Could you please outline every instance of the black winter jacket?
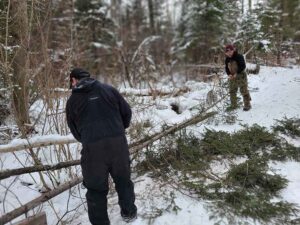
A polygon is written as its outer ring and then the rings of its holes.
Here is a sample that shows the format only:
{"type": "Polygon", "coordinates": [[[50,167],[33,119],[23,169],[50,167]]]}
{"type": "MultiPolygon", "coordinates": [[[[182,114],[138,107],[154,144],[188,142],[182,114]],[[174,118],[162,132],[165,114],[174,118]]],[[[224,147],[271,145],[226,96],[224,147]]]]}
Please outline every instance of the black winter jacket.
{"type": "Polygon", "coordinates": [[[96,80],[91,78],[85,78],[79,82],[77,86],[72,90],[72,94],[68,100],[66,108],[67,123],[74,137],[81,143],[90,143],[108,137],[115,137],[125,135],[125,129],[129,127],[132,113],[129,105],[116,89],[109,85],[103,84],[96,80]]]}
{"type": "Polygon", "coordinates": [[[245,70],[246,69],[246,65],[245,60],[243,56],[244,55],[239,54],[236,52],[235,51],[231,58],[230,57],[226,57],[225,62],[225,68],[227,75],[230,75],[230,72],[228,66],[229,62],[234,61],[236,61],[238,67],[237,74],[239,74],[245,70]]]}

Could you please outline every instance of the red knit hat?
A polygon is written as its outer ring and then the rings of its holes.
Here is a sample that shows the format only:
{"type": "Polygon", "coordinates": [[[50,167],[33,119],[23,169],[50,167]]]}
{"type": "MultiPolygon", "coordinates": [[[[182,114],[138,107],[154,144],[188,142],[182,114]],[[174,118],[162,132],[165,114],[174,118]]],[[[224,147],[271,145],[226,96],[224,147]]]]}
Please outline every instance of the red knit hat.
{"type": "Polygon", "coordinates": [[[232,50],[232,51],[235,50],[235,46],[231,44],[229,44],[225,46],[225,51],[232,50]]]}

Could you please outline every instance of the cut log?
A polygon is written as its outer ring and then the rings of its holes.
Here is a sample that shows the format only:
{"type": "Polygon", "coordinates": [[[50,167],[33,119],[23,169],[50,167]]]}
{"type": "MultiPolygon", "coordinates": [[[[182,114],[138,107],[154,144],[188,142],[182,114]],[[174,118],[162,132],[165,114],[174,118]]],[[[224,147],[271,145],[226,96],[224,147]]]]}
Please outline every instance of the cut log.
{"type": "Polygon", "coordinates": [[[41,213],[40,213],[23,220],[19,222],[14,224],[15,225],[47,225],[47,220],[45,212],[41,213]]]}

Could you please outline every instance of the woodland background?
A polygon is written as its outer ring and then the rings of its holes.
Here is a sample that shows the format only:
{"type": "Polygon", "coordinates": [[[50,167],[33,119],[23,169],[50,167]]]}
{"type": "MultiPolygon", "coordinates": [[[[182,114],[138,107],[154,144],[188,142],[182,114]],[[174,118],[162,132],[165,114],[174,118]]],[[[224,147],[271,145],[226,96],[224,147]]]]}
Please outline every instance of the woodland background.
{"type": "MultiPolygon", "coordinates": [[[[88,220],[80,167],[81,144],[73,138],[66,123],[65,112],[66,101],[71,92],[69,88],[69,73],[73,67],[82,67],[89,71],[93,77],[117,88],[130,104],[133,114],[130,128],[126,130],[132,161],[132,177],[135,187],[139,215],[134,224],[209,224],[299,224],[300,152],[300,87],[300,0],[0,0],[0,225],[14,222],[45,211],[49,224],[87,224],[88,220]],[[224,70],[224,45],[233,43],[245,57],[249,74],[248,83],[253,108],[246,113],[240,108],[232,112],[226,110],[229,103],[228,80],[224,70]]],[[[123,224],[119,214],[118,199],[110,179],[109,212],[112,224],[123,224]]]]}
{"type": "Polygon", "coordinates": [[[224,55],[223,50],[226,43],[234,43],[241,53],[246,53],[247,61],[263,65],[286,65],[288,60],[299,64],[300,42],[300,0],[272,0],[266,1],[234,0],[113,0],[0,0],[0,78],[1,124],[8,114],[13,114],[17,125],[23,136],[34,130],[34,122],[29,119],[28,108],[37,99],[57,96],[56,88],[66,88],[68,84],[68,73],[72,67],[79,66],[87,69],[99,80],[117,85],[121,84],[132,87],[149,86],[163,76],[170,76],[174,73],[181,72],[195,76],[213,72],[216,66],[223,67],[224,55]],[[209,64],[203,71],[198,65],[209,64]]]}

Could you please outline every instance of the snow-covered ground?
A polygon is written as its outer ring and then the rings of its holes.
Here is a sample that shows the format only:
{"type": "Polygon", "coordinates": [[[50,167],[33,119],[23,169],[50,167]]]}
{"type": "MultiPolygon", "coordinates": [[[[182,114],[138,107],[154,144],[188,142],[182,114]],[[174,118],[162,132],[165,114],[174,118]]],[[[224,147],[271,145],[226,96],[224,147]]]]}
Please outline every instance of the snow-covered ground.
{"type": "MultiPolygon", "coordinates": [[[[233,124],[227,124],[223,122],[205,124],[205,122],[189,128],[201,134],[205,127],[232,132],[242,128],[241,124],[257,124],[270,128],[276,121],[285,118],[300,118],[300,67],[286,68],[280,68],[262,67],[259,75],[252,75],[248,77],[250,93],[252,98],[252,109],[245,113],[241,108],[235,111],[237,122],[233,124]]],[[[209,202],[192,198],[173,188],[172,184],[164,185],[160,182],[144,175],[139,178],[134,172],[133,177],[135,183],[136,201],[138,208],[138,218],[132,225],[152,224],[157,225],[197,225],[201,224],[210,225],[214,224],[217,220],[210,220],[210,214],[207,208],[209,202]],[[172,210],[175,206],[179,210],[172,210]]],[[[149,120],[154,126],[153,131],[157,131],[162,124],[172,125],[184,121],[197,112],[197,106],[206,96],[212,85],[193,81],[189,81],[184,85],[189,87],[191,91],[177,97],[158,99],[154,100],[148,99],[144,100],[150,105],[144,111],[134,107],[134,121],[149,120]],[[170,103],[176,103],[180,105],[181,114],[176,114],[171,108],[170,103]]],[[[63,218],[63,220],[73,219],[71,224],[89,224],[86,209],[83,203],[85,190],[80,185],[72,190],[72,195],[67,191],[53,199],[52,205],[44,204],[49,224],[57,224],[58,218],[55,213],[62,215],[68,211],[72,211],[63,218]]],[[[7,212],[25,203],[39,195],[40,184],[25,186],[25,182],[32,182],[32,178],[27,175],[14,177],[0,181],[0,214],[7,212]],[[10,191],[6,191],[6,187],[10,187],[10,191]]],[[[289,184],[281,193],[282,199],[300,205],[300,162],[279,162],[270,166],[289,180],[289,184]]],[[[108,210],[112,225],[120,225],[125,224],[120,217],[117,197],[114,191],[109,196],[109,206],[108,210]]],[[[1,170],[21,166],[11,153],[0,153],[1,159],[1,170]]],[[[72,144],[71,150],[74,154],[74,158],[79,158],[80,145],[72,144]]],[[[24,151],[15,153],[26,164],[24,151]]],[[[300,139],[292,139],[293,145],[300,146],[300,139]]],[[[60,181],[67,180],[67,171],[61,175],[60,181]]],[[[35,179],[39,180],[38,174],[34,173],[32,175],[35,179]]],[[[219,222],[221,224],[228,224],[227,220],[219,222]]],[[[74,171],[80,174],[78,166],[74,171]]],[[[253,222],[249,219],[249,224],[260,224],[253,222]]],[[[58,135],[52,135],[53,141],[58,135]]],[[[37,135],[34,139],[41,139],[37,135]]],[[[49,157],[56,157],[48,153],[49,157]]],[[[12,143],[20,143],[19,140],[12,143]]],[[[38,207],[35,211],[41,210],[38,207]]]]}
{"type": "MultiPolygon", "coordinates": [[[[241,124],[246,124],[250,125],[257,124],[270,128],[279,120],[285,117],[290,118],[300,118],[300,67],[294,67],[293,69],[287,68],[278,68],[262,67],[259,75],[251,75],[248,77],[250,93],[252,100],[252,109],[246,113],[241,108],[236,111],[237,115],[237,123],[233,125],[225,124],[212,125],[202,124],[202,126],[196,126],[191,129],[202,132],[205,126],[217,130],[221,130],[233,132],[242,128],[241,124]]],[[[151,223],[155,225],[195,225],[204,224],[206,225],[215,224],[216,220],[210,220],[211,215],[206,209],[208,202],[193,199],[177,191],[174,191],[176,196],[174,200],[176,204],[181,210],[174,212],[165,212],[151,223]]],[[[207,93],[209,87],[201,83],[194,83],[191,88],[193,91],[184,95],[176,100],[185,109],[182,113],[178,115],[169,107],[163,110],[149,111],[149,119],[166,123],[170,125],[181,121],[191,116],[194,113],[188,109],[198,103],[197,99],[205,97],[204,93],[207,93]]],[[[277,173],[282,175],[289,180],[289,184],[281,193],[282,199],[300,205],[300,175],[299,177],[300,166],[300,162],[282,162],[272,164],[271,168],[276,170],[277,173]]],[[[146,202],[152,201],[152,206],[160,206],[161,209],[166,208],[162,199],[158,197],[154,199],[148,199],[140,201],[137,196],[137,204],[142,215],[146,202]]],[[[136,184],[137,193],[142,193],[138,190],[144,190],[144,186],[156,186],[148,180],[148,182],[140,182],[136,184]]],[[[132,225],[148,224],[146,219],[140,218],[132,225]]],[[[115,216],[112,217],[112,224],[122,224],[118,215],[116,214],[116,222],[114,223],[115,216]]],[[[167,105],[174,101],[174,99],[168,99],[159,103],[167,105]]],[[[300,146],[300,140],[293,140],[293,145],[300,146]]],[[[155,193],[156,188],[153,188],[149,196],[155,193]]],[[[249,224],[259,224],[259,223],[248,220],[249,224]]],[[[219,224],[229,224],[226,220],[219,224]]]]}

